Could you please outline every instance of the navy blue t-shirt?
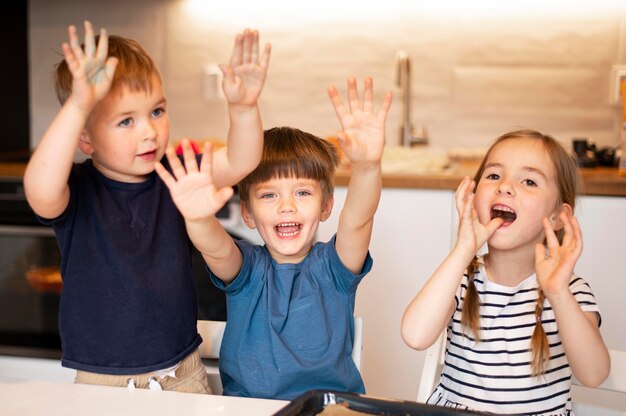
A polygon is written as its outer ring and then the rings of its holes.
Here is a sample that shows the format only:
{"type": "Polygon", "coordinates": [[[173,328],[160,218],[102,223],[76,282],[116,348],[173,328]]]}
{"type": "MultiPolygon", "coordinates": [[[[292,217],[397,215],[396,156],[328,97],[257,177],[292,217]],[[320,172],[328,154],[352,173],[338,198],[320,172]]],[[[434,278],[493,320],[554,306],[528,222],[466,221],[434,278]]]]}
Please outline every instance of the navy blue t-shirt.
{"type": "Polygon", "coordinates": [[[53,225],[62,256],[61,271],[63,278],[59,323],[63,352],[62,365],[71,368],[105,374],[137,374],[171,367],[195,350],[201,342],[197,329],[197,290],[191,267],[191,244],[187,236],[183,219],[173,202],[166,186],[154,171],[144,183],[128,183],[111,180],[95,169],[89,158],[83,163],[74,165],[69,178],[70,200],[66,210],[58,219],[42,221],[53,225]]]}
{"type": "Polygon", "coordinates": [[[216,276],[211,274],[213,283],[227,292],[228,319],[220,351],[220,373],[225,395],[281,399],[290,400],[311,389],[327,389],[360,393],[365,393],[363,381],[351,357],[354,334],[353,312],[357,285],[372,268],[372,260],[368,253],[361,273],[356,275],[344,266],[336,253],[334,236],[329,242],[315,244],[308,256],[299,264],[277,264],[264,246],[255,246],[243,241],[236,241],[243,255],[242,269],[234,281],[227,286],[216,276]]]}

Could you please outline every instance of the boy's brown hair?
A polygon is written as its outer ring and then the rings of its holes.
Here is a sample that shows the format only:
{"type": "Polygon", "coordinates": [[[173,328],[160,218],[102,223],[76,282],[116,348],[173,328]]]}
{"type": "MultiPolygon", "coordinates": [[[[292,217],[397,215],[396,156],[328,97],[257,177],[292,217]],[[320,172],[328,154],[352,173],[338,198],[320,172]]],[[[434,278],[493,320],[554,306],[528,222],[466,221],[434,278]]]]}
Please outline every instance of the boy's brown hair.
{"type": "Polygon", "coordinates": [[[238,183],[240,202],[250,209],[250,190],[253,185],[275,178],[289,178],[294,177],[312,179],[319,181],[322,188],[324,203],[334,193],[333,178],[335,170],[339,162],[339,158],[337,150],[333,144],[309,133],[290,127],[277,127],[264,131],[264,141],[261,161],[255,170],[238,183]]]}
{"type": "MultiPolygon", "coordinates": [[[[532,130],[517,130],[503,135],[496,139],[489,149],[475,175],[474,180],[477,185],[484,172],[486,163],[492,150],[499,144],[505,141],[524,139],[532,139],[540,141],[553,163],[558,192],[558,205],[566,203],[574,210],[577,195],[581,192],[582,181],[579,170],[574,160],[567,152],[560,143],[551,136],[532,130]]],[[[545,363],[549,360],[550,352],[546,334],[543,328],[541,319],[545,297],[544,292],[538,287],[538,297],[535,309],[536,322],[531,341],[531,362],[532,374],[537,376],[543,374],[545,363]]],[[[478,272],[479,264],[476,256],[468,266],[467,274],[469,279],[462,310],[461,322],[464,327],[470,329],[474,335],[477,342],[480,338],[479,317],[480,305],[477,290],[473,280],[474,275],[478,272]]],[[[563,229],[557,231],[557,237],[560,243],[563,237],[563,229]]]]}
{"type": "MultiPolygon", "coordinates": [[[[110,91],[110,93],[120,92],[120,86],[125,86],[133,91],[150,91],[152,86],[152,78],[155,74],[161,83],[162,81],[159,71],[154,62],[145,49],[136,41],[119,36],[113,35],[108,36],[108,57],[114,57],[118,58],[118,64],[116,68],[110,91]]],[[[55,89],[57,96],[62,105],[71,96],[73,78],[66,62],[63,59],[56,67],[55,89]]],[[[99,41],[99,36],[95,36],[96,45],[99,41]]],[[[81,46],[84,51],[84,44],[81,46]]]]}

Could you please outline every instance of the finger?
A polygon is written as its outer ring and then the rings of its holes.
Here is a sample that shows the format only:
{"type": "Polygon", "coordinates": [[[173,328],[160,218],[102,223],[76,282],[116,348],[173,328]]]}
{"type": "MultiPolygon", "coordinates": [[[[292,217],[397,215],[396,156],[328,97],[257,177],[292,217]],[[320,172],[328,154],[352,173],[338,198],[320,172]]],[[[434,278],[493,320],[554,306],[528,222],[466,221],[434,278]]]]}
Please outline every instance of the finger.
{"type": "Polygon", "coordinates": [[[226,85],[232,85],[236,84],[236,80],[233,67],[222,64],[217,65],[221,71],[223,75],[222,85],[222,89],[224,90],[226,85]]]}
{"type": "Polygon", "coordinates": [[[203,149],[202,158],[200,167],[200,171],[209,175],[212,180],[213,170],[213,159],[212,142],[206,141],[203,149]]]}
{"type": "Polygon", "coordinates": [[[62,46],[64,57],[70,71],[74,76],[79,69],[80,65],[74,54],[72,49],[69,44],[63,42],[62,46]]]}
{"type": "Polygon", "coordinates": [[[559,216],[563,226],[564,233],[561,245],[570,249],[574,243],[575,245],[573,232],[572,225],[568,216],[565,212],[559,212],[559,216]]]}
{"type": "Polygon", "coordinates": [[[457,209],[458,214],[461,215],[464,210],[467,188],[469,184],[470,180],[467,175],[461,182],[458,187],[455,193],[455,202],[457,209]]]}
{"type": "Polygon", "coordinates": [[[553,229],[548,219],[545,216],[542,220],[543,225],[546,238],[546,242],[548,249],[550,253],[556,253],[559,247],[559,242],[553,229]]]}
{"type": "Polygon", "coordinates": [[[116,68],[119,62],[118,58],[112,57],[111,57],[107,59],[105,66],[105,70],[106,76],[109,81],[112,81],[113,79],[116,68]]]}
{"type": "Polygon", "coordinates": [[[198,166],[195,154],[191,145],[191,143],[188,139],[184,139],[181,141],[181,145],[183,152],[183,157],[186,170],[188,174],[193,172],[194,173],[198,172],[198,166]]]}
{"type": "Polygon", "coordinates": [[[252,34],[250,30],[248,29],[244,29],[243,42],[242,63],[249,63],[251,58],[252,52],[251,53],[252,47],[252,34]]]}
{"type": "Polygon", "coordinates": [[[362,110],[360,101],[359,100],[358,92],[356,83],[356,79],[353,77],[348,78],[348,101],[350,112],[353,113],[357,110],[362,110]]]}
{"type": "Polygon", "coordinates": [[[259,34],[257,30],[253,30],[255,31],[252,31],[251,46],[251,54],[250,58],[252,63],[257,63],[259,54],[259,34]]]}
{"type": "Polygon", "coordinates": [[[69,45],[72,51],[74,57],[78,60],[83,59],[84,55],[82,48],[81,49],[79,38],[78,38],[76,26],[70,25],[68,28],[69,41],[69,45]]]}
{"type": "Polygon", "coordinates": [[[572,216],[571,219],[574,237],[575,243],[575,247],[574,249],[578,256],[581,254],[583,246],[582,231],[581,231],[579,223],[576,217],[572,216]]]}
{"type": "Polygon", "coordinates": [[[489,237],[491,237],[504,222],[504,219],[500,218],[501,217],[497,217],[490,220],[485,227],[487,231],[489,237]]]}
{"type": "Polygon", "coordinates": [[[391,106],[393,96],[391,92],[392,91],[388,91],[385,96],[384,100],[383,100],[381,108],[378,113],[377,117],[380,123],[385,123],[389,110],[391,106]]]}
{"type": "Polygon", "coordinates": [[[91,22],[86,20],[84,23],[85,33],[85,55],[89,57],[94,56],[95,50],[95,42],[93,28],[91,22]]]}
{"type": "Polygon", "coordinates": [[[97,47],[96,56],[99,60],[103,62],[107,59],[108,51],[108,35],[105,29],[104,28],[100,30],[100,35],[97,47]]]}
{"type": "Polygon", "coordinates": [[[535,266],[546,259],[546,249],[544,245],[540,243],[536,243],[538,244],[535,244],[535,266]]]}
{"type": "Polygon", "coordinates": [[[343,118],[348,115],[348,111],[345,106],[340,96],[336,87],[331,85],[327,90],[329,96],[333,105],[336,114],[342,123],[343,118]]]}
{"type": "Polygon", "coordinates": [[[370,77],[366,77],[364,80],[364,86],[363,107],[363,111],[367,113],[371,114],[373,110],[373,79],[370,77]]]}
{"type": "Polygon", "coordinates": [[[172,147],[168,147],[166,151],[166,156],[171,168],[174,177],[178,180],[186,175],[186,171],[177,155],[172,147]]]}
{"type": "Polygon", "coordinates": [[[156,162],[155,166],[155,170],[161,179],[166,185],[167,187],[171,189],[175,186],[177,181],[176,180],[165,168],[160,162],[156,162]]]}
{"type": "Polygon", "coordinates": [[[265,46],[264,52],[261,58],[260,65],[266,71],[269,65],[269,64],[271,53],[271,44],[267,43],[265,46]]]}
{"type": "Polygon", "coordinates": [[[230,63],[230,67],[235,67],[240,65],[242,61],[243,37],[241,34],[237,34],[235,38],[235,42],[231,56],[230,63]]]}

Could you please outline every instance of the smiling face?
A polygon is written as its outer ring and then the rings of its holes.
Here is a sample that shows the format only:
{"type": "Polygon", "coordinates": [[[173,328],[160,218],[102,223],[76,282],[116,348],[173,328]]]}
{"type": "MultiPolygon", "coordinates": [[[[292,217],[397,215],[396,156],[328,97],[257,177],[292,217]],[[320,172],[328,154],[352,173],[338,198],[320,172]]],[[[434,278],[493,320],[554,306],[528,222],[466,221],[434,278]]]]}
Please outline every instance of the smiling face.
{"type": "Polygon", "coordinates": [[[303,260],[310,251],[316,239],[316,232],[320,221],[325,221],[331,213],[333,202],[332,196],[325,200],[322,188],[318,180],[302,178],[287,177],[285,178],[273,178],[267,181],[252,185],[250,189],[248,206],[242,203],[242,212],[245,224],[251,228],[257,228],[271,256],[279,263],[297,263],[303,260]]]}
{"type": "Polygon", "coordinates": [[[515,138],[501,141],[492,148],[485,163],[485,167],[476,187],[475,205],[479,221],[484,224],[495,217],[501,217],[505,221],[488,241],[490,250],[495,249],[509,250],[519,248],[534,250],[534,244],[544,242],[545,236],[541,220],[545,217],[551,220],[556,230],[559,226],[558,214],[563,205],[560,200],[554,164],[543,144],[540,140],[529,138],[515,138]]]}
{"type": "Polygon", "coordinates": [[[123,182],[143,182],[154,169],[154,164],[162,158],[169,139],[169,119],[166,109],[166,102],[161,81],[156,74],[152,76],[151,88],[144,90],[135,90],[122,85],[119,89],[111,92],[100,102],[92,112],[80,140],[79,147],[85,154],[91,155],[95,167],[108,178],[123,182]]]}

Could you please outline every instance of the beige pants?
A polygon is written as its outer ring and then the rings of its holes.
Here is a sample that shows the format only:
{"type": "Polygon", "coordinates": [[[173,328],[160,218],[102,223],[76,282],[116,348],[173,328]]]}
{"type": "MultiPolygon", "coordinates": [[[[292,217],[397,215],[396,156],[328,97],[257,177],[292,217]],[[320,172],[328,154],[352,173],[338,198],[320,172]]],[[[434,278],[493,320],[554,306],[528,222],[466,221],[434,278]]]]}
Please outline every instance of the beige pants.
{"type": "Polygon", "coordinates": [[[159,384],[162,390],[166,390],[191,393],[210,394],[212,393],[208,383],[206,370],[201,360],[198,349],[184,359],[175,370],[175,377],[166,375],[162,377],[155,372],[133,375],[113,375],[94,373],[78,370],[74,383],[82,384],[101,385],[121,387],[126,387],[131,383],[134,387],[145,389],[150,388],[150,382],[154,386],[155,382],[159,384]]]}

